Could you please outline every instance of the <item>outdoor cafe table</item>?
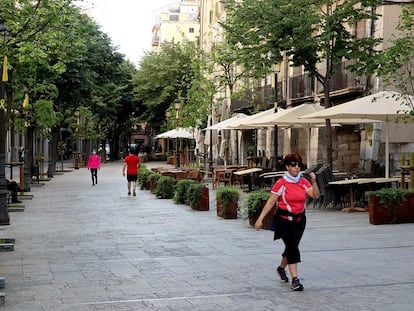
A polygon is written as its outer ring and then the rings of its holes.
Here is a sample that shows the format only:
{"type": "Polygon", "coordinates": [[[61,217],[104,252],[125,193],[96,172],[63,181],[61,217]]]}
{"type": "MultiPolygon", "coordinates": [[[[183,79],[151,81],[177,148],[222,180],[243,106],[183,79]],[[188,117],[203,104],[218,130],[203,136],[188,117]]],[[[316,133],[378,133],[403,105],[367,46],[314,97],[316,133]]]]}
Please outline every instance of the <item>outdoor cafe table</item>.
{"type": "Polygon", "coordinates": [[[332,181],[328,183],[328,185],[339,186],[344,186],[349,187],[350,203],[350,208],[344,208],[341,210],[345,212],[360,211],[367,211],[367,209],[362,207],[355,207],[354,191],[354,187],[359,185],[380,184],[384,184],[393,182],[397,182],[401,179],[397,177],[388,178],[382,177],[378,177],[376,178],[362,178],[348,179],[336,181],[332,181]]]}
{"type": "Polygon", "coordinates": [[[270,178],[271,182],[271,187],[275,182],[276,180],[286,175],[286,171],[270,171],[272,172],[268,172],[260,174],[259,177],[260,178],[262,179],[262,186],[266,183],[267,185],[267,182],[270,178]]]}
{"type": "Polygon", "coordinates": [[[252,191],[253,185],[253,173],[262,171],[264,169],[258,168],[250,168],[248,169],[239,170],[234,172],[233,173],[233,174],[238,175],[250,175],[250,181],[248,187],[249,185],[249,191],[252,191]]]}

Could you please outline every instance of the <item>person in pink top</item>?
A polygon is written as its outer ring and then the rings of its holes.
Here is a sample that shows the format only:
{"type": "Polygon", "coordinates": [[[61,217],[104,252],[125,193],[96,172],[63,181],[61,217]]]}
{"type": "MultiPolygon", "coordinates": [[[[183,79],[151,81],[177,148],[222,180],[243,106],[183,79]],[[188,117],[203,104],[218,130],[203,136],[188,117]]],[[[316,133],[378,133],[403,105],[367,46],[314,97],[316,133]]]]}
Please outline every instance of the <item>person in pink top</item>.
{"type": "Polygon", "coordinates": [[[98,184],[97,175],[97,171],[100,170],[100,163],[101,165],[100,157],[97,155],[95,150],[94,150],[88,159],[87,169],[90,170],[92,179],[92,185],[95,186],[95,184],[98,184]]]}
{"type": "Polygon", "coordinates": [[[291,288],[295,291],[302,291],[303,287],[297,275],[297,265],[301,260],[299,248],[299,244],[305,229],[306,223],[305,209],[307,196],[316,199],[321,195],[316,180],[316,176],[313,172],[309,174],[310,182],[305,178],[301,176],[301,171],[302,159],[298,153],[291,153],[284,157],[283,162],[287,171],[284,177],[277,180],[272,187],[270,196],[255,224],[257,230],[261,229],[264,217],[271,211],[273,206],[277,205],[277,210],[274,219],[274,240],[280,239],[284,242],[285,246],[280,264],[276,270],[282,282],[289,282],[285,269],[287,265],[288,267],[292,280],[291,288]]]}

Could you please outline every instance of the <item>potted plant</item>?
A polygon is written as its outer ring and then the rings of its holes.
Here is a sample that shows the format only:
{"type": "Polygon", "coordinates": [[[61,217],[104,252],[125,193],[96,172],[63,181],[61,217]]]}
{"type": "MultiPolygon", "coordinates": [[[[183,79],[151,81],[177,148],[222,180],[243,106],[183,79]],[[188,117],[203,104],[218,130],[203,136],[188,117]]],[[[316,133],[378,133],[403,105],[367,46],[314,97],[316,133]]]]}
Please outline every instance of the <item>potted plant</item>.
{"type": "Polygon", "coordinates": [[[409,190],[398,188],[386,188],[369,192],[369,202],[368,206],[370,223],[373,224],[400,223],[409,222],[414,222],[414,192],[409,190]]]}
{"type": "MultiPolygon", "coordinates": [[[[268,199],[271,194],[267,191],[263,189],[256,191],[252,192],[248,197],[245,203],[245,210],[246,208],[250,226],[254,226],[255,223],[268,199]]],[[[263,221],[263,229],[268,230],[270,229],[275,211],[275,207],[273,207],[272,211],[267,214],[263,221]]]]}
{"type": "Polygon", "coordinates": [[[147,179],[148,183],[149,189],[151,192],[151,193],[155,193],[155,191],[157,184],[158,181],[161,176],[159,173],[151,172],[153,173],[150,173],[147,179]]]}
{"type": "Polygon", "coordinates": [[[216,195],[216,200],[217,216],[227,219],[233,219],[237,218],[238,203],[240,196],[240,192],[238,189],[231,187],[222,187],[217,190],[216,195]]]}
{"type": "Polygon", "coordinates": [[[141,190],[145,189],[149,190],[150,189],[149,184],[148,176],[149,178],[149,176],[152,172],[145,167],[141,165],[139,169],[138,178],[138,182],[141,186],[141,190]]]}
{"type": "Polygon", "coordinates": [[[168,176],[162,176],[157,180],[157,185],[155,190],[155,194],[158,198],[167,199],[172,199],[174,196],[175,190],[174,179],[168,176]]]}
{"type": "Polygon", "coordinates": [[[174,202],[178,204],[186,204],[186,200],[187,196],[186,194],[187,190],[192,184],[196,183],[196,181],[188,179],[182,179],[178,181],[176,185],[176,189],[174,198],[174,202]]]}
{"type": "Polygon", "coordinates": [[[202,183],[195,182],[191,184],[190,184],[186,192],[186,200],[187,204],[191,206],[191,208],[202,211],[206,211],[209,210],[209,189],[206,185],[202,183]]]}

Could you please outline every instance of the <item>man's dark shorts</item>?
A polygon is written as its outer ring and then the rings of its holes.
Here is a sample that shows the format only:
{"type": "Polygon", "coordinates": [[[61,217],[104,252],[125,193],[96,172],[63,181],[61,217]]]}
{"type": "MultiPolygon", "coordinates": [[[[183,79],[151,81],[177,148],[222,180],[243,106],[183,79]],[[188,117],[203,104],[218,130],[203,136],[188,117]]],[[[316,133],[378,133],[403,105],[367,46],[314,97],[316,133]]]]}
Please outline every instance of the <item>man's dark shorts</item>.
{"type": "Polygon", "coordinates": [[[127,181],[130,182],[136,182],[137,180],[137,174],[127,174],[127,181]]]}

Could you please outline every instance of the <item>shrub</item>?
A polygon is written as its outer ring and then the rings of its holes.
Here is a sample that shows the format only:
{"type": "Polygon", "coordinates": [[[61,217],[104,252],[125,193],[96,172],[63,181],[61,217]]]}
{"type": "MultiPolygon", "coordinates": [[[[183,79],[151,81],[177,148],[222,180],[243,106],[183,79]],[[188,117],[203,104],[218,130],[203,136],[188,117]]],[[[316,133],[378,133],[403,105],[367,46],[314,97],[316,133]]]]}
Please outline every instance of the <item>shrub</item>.
{"type": "Polygon", "coordinates": [[[202,191],[205,187],[205,184],[195,182],[191,184],[190,183],[186,191],[186,198],[185,203],[190,206],[192,207],[197,205],[199,202],[202,191]]]}
{"type": "Polygon", "coordinates": [[[392,217],[392,223],[395,223],[397,219],[396,218],[396,208],[404,201],[406,196],[410,191],[410,190],[399,188],[384,188],[382,189],[368,192],[368,195],[373,195],[379,197],[379,201],[381,205],[382,206],[386,208],[390,209],[392,217]]]}
{"type": "Polygon", "coordinates": [[[238,201],[240,197],[240,192],[238,189],[231,187],[222,187],[217,190],[216,195],[216,199],[222,202],[223,206],[223,208],[227,208],[227,207],[231,202],[238,201]]]}
{"type": "Polygon", "coordinates": [[[138,182],[140,185],[141,190],[145,189],[146,185],[146,183],[150,174],[152,173],[151,171],[145,168],[141,168],[140,166],[138,177],[138,182]]]}
{"type": "Polygon", "coordinates": [[[183,180],[179,180],[176,185],[176,190],[174,200],[175,203],[180,204],[186,204],[186,192],[190,186],[191,185],[195,183],[196,183],[196,181],[188,179],[181,179],[183,180]]]}
{"type": "Polygon", "coordinates": [[[270,194],[269,192],[263,189],[256,191],[253,192],[249,195],[244,207],[249,217],[254,217],[258,216],[261,212],[263,207],[263,201],[267,201],[268,197],[269,198],[270,194]]]}
{"type": "Polygon", "coordinates": [[[174,197],[175,188],[174,185],[174,180],[172,177],[166,176],[162,176],[158,179],[157,186],[155,192],[156,196],[159,198],[166,199],[170,199],[174,197]]]}

